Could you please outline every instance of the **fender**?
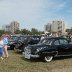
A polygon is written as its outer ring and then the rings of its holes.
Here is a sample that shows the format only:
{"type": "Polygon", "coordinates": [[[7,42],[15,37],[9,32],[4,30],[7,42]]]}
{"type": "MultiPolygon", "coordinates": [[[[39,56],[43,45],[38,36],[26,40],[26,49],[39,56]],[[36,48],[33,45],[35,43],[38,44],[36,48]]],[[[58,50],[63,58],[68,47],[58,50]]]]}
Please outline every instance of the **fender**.
{"type": "Polygon", "coordinates": [[[58,56],[58,51],[53,51],[49,52],[44,52],[38,53],[42,56],[54,56],[54,57],[58,56]]]}

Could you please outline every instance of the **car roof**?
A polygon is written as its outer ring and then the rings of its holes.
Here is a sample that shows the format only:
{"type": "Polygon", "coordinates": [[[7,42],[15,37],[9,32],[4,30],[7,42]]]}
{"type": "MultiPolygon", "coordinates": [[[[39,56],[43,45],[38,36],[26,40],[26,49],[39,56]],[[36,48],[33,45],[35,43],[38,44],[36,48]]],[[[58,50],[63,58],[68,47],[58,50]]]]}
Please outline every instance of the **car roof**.
{"type": "Polygon", "coordinates": [[[67,39],[63,37],[45,37],[47,38],[43,38],[46,39],[67,39]]]}

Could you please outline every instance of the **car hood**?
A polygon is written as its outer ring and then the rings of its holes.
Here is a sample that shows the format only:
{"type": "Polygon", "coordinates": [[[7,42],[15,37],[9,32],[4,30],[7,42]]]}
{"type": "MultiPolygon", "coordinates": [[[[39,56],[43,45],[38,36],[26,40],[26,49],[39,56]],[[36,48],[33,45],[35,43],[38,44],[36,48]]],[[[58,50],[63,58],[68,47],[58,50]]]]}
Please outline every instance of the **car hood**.
{"type": "Polygon", "coordinates": [[[29,45],[27,48],[33,50],[35,50],[39,48],[49,48],[50,46],[51,45],[41,44],[37,44],[33,45],[29,45]]]}

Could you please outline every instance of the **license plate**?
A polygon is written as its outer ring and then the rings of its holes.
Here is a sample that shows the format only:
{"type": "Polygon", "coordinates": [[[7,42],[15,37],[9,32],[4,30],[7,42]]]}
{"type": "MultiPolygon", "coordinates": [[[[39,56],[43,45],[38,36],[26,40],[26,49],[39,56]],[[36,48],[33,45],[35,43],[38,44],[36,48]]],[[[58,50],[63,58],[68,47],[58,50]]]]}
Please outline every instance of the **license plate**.
{"type": "Polygon", "coordinates": [[[25,54],[25,58],[30,59],[30,54],[25,54]]]}

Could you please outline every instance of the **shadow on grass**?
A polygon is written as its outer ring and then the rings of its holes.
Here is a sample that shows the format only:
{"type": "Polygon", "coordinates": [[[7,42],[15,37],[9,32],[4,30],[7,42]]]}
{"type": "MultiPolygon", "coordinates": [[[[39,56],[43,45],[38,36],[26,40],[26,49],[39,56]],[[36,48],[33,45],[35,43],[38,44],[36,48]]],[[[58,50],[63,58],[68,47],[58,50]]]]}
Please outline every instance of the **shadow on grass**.
{"type": "MultiPolygon", "coordinates": [[[[36,58],[26,59],[23,57],[21,57],[22,60],[30,62],[45,62],[43,58],[36,58]]],[[[72,56],[67,56],[63,57],[57,57],[53,58],[52,62],[53,61],[62,60],[68,59],[71,59],[72,57],[72,56]]]]}
{"type": "Polygon", "coordinates": [[[15,54],[22,54],[22,52],[21,52],[16,51],[18,52],[14,51],[15,54]]]}
{"type": "Polygon", "coordinates": [[[59,60],[71,59],[72,57],[72,56],[64,56],[60,57],[57,57],[53,58],[54,61],[59,60]]]}
{"type": "Polygon", "coordinates": [[[44,62],[43,59],[39,58],[36,58],[26,59],[23,57],[21,57],[22,60],[30,62],[44,62]]]}

